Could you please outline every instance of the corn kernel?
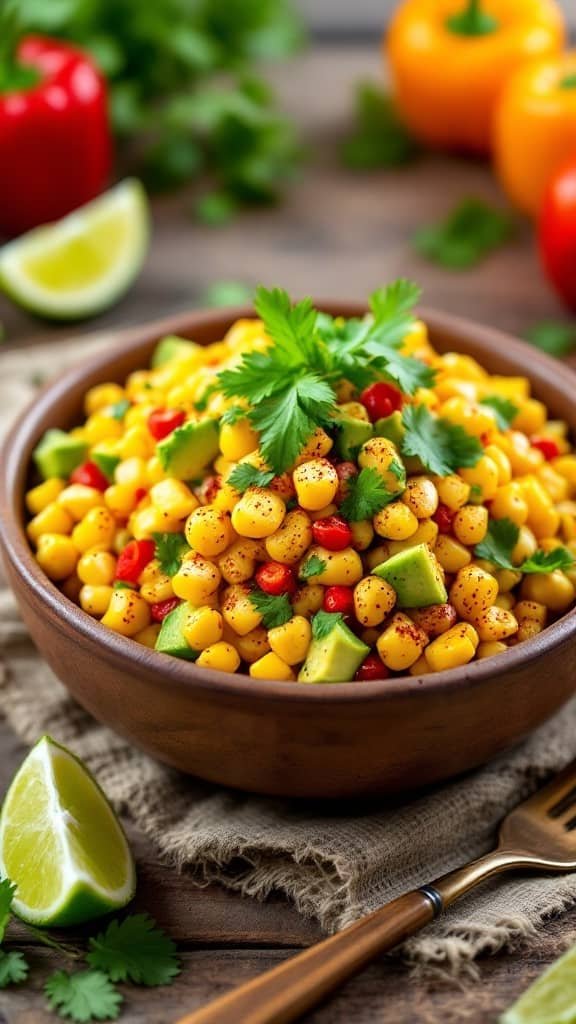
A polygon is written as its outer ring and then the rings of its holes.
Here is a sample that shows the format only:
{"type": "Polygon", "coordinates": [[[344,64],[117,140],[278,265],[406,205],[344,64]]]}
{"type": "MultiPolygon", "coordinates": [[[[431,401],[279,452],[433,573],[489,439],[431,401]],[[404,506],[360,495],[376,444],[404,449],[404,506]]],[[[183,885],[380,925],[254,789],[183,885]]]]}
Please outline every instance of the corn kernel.
{"type": "Polygon", "coordinates": [[[233,424],[223,424],[220,429],[219,442],[220,449],[224,458],[232,462],[237,462],[258,447],[258,435],[251,425],[248,419],[244,418],[233,424]]]}
{"type": "Polygon", "coordinates": [[[524,577],[521,589],[521,599],[544,605],[548,610],[556,612],[565,611],[574,601],[576,594],[575,586],[560,569],[545,575],[528,575],[524,577]]]}
{"type": "Polygon", "coordinates": [[[234,537],[230,516],[212,506],[201,506],[191,513],[185,525],[185,535],[190,546],[200,554],[206,557],[214,557],[221,554],[232,544],[234,537]]]}
{"type": "Polygon", "coordinates": [[[116,467],[114,473],[115,483],[128,485],[136,489],[142,488],[147,490],[148,482],[147,464],[143,458],[135,457],[123,459],[116,467]]]}
{"type": "Polygon", "coordinates": [[[223,619],[220,612],[207,606],[203,606],[190,611],[186,616],[182,630],[184,637],[193,650],[200,651],[220,641],[223,634],[223,619]]]}
{"type": "Polygon", "coordinates": [[[521,623],[528,619],[538,621],[543,628],[545,626],[547,618],[547,607],[543,604],[534,601],[526,600],[518,601],[515,607],[515,618],[521,623]]]}
{"type": "Polygon", "coordinates": [[[181,520],[171,517],[167,512],[161,512],[151,504],[145,507],[138,507],[132,514],[129,521],[129,527],[135,539],[139,540],[148,539],[155,533],[179,533],[181,529],[181,520]]]}
{"type": "Polygon", "coordinates": [[[513,481],[498,487],[491,504],[490,513],[494,519],[509,519],[519,527],[525,525],[528,519],[529,511],[528,504],[525,498],[522,484],[517,481],[513,481]]]}
{"type": "Polygon", "coordinates": [[[241,637],[226,625],[223,639],[234,644],[242,660],[250,664],[258,660],[266,654],[270,649],[267,630],[262,626],[257,627],[241,637]]]}
{"type": "Polygon", "coordinates": [[[72,532],[72,539],[78,551],[83,552],[95,547],[110,548],[113,543],[116,527],[116,522],[112,513],[104,506],[91,509],[79,524],[75,526],[72,532]]]}
{"type": "Polygon", "coordinates": [[[88,390],[85,396],[84,405],[86,415],[89,416],[107,406],[113,405],[125,398],[125,392],[117,383],[110,382],[97,385],[88,390]]]}
{"type": "Polygon", "coordinates": [[[80,590],[78,597],[80,605],[84,611],[96,618],[101,618],[107,611],[112,597],[113,589],[110,585],[96,585],[85,583],[80,590]]]}
{"type": "Polygon", "coordinates": [[[65,488],[65,481],[56,477],[47,479],[47,480],[28,491],[26,495],[26,506],[31,515],[36,515],[41,512],[49,505],[56,501],[59,495],[65,488]]]}
{"type": "Polygon", "coordinates": [[[268,641],[273,652],[288,665],[294,665],[304,661],[308,652],[312,637],[311,625],[305,616],[295,615],[285,624],[272,628],[268,632],[268,641]]]}
{"type": "Polygon", "coordinates": [[[393,540],[405,540],[411,537],[416,531],[419,525],[417,516],[408,504],[404,504],[403,501],[396,501],[382,508],[373,518],[374,529],[379,536],[393,540]]]}
{"type": "Polygon", "coordinates": [[[80,557],[76,569],[78,576],[83,583],[95,586],[104,585],[110,585],[113,581],[115,577],[116,567],[116,558],[109,552],[96,549],[97,550],[89,550],[80,557]]]}
{"type": "Polygon", "coordinates": [[[474,620],[474,625],[478,633],[480,640],[484,642],[493,641],[502,641],[516,634],[518,630],[518,622],[515,616],[510,610],[494,605],[486,610],[474,620]]]}
{"type": "Polygon", "coordinates": [[[231,644],[224,641],[220,641],[204,649],[200,654],[196,662],[197,666],[219,671],[230,673],[236,672],[240,664],[240,657],[237,651],[231,644]]]}
{"type": "Polygon", "coordinates": [[[307,617],[311,616],[321,609],[323,603],[324,591],[324,587],[319,584],[306,584],[297,590],[292,599],[292,606],[295,614],[307,617]]]}
{"type": "Polygon", "coordinates": [[[409,617],[402,613],[397,613],[377,641],[377,650],[385,666],[393,671],[404,671],[410,668],[420,657],[429,640],[427,634],[417,626],[409,617]]]}
{"type": "Polygon", "coordinates": [[[183,481],[168,478],[157,483],[151,488],[149,496],[153,506],[160,512],[168,515],[174,519],[184,519],[200,506],[198,500],[183,481]]]}
{"type": "Polygon", "coordinates": [[[446,534],[441,534],[438,538],[434,549],[434,553],[439,563],[446,572],[453,573],[457,572],[461,569],[470,564],[472,560],[472,553],[462,543],[446,534]]]}
{"type": "Polygon", "coordinates": [[[374,437],[363,444],[358,457],[358,463],[361,468],[373,468],[381,475],[385,486],[391,495],[401,494],[403,487],[401,480],[401,474],[397,473],[398,470],[402,471],[402,465],[399,459],[396,447],[390,440],[382,437],[374,437]]]}
{"type": "Polygon", "coordinates": [[[496,463],[488,456],[482,455],[474,467],[460,469],[460,477],[473,488],[477,488],[482,502],[489,501],[493,499],[497,491],[499,482],[499,472],[496,463]]]}
{"type": "Polygon", "coordinates": [[[352,545],[356,551],[363,551],[368,549],[374,538],[374,529],[372,523],[368,520],[361,520],[349,523],[352,535],[352,545]]]}
{"type": "MultiPolygon", "coordinates": [[[[286,510],[284,503],[280,497],[273,493],[269,489],[257,487],[249,487],[234,507],[232,513],[232,525],[234,529],[240,536],[257,539],[265,538],[276,532],[285,518],[286,510]]],[[[217,500],[213,503],[219,507],[217,500]]]]}
{"type": "Polygon", "coordinates": [[[294,681],[296,677],[289,664],[288,664],[273,651],[271,651],[255,662],[250,665],[249,672],[251,677],[259,679],[269,679],[281,681],[294,681]]]}
{"type": "Polygon", "coordinates": [[[435,672],[456,668],[469,663],[474,658],[478,644],[478,637],[473,628],[466,623],[458,623],[430,643],[426,649],[424,655],[429,666],[435,672]]]}
{"type": "Polygon", "coordinates": [[[396,594],[393,588],[386,581],[374,576],[368,576],[359,581],[354,590],[354,606],[356,617],[361,624],[368,627],[374,627],[380,625],[396,604],[396,594]]]}
{"type": "Polygon", "coordinates": [[[333,465],[325,459],[312,459],[300,465],[294,470],[293,479],[299,505],[306,510],[316,511],[322,509],[333,501],[338,490],[339,482],[337,473],[333,465]]]}
{"type": "Polygon", "coordinates": [[[506,644],[500,641],[493,641],[488,642],[480,643],[476,652],[476,657],[480,660],[491,657],[509,650],[506,644]]]}
{"type": "Polygon", "coordinates": [[[486,536],[488,528],[488,511],[485,506],[466,505],[457,512],[452,523],[452,529],[457,541],[466,546],[473,546],[482,542],[486,536]]]}
{"type": "Polygon", "coordinates": [[[321,572],[309,577],[311,582],[320,583],[326,586],[339,585],[351,586],[358,582],[363,576],[363,568],[362,561],[358,553],[353,548],[348,547],[338,551],[332,551],[319,545],[309,548],[308,558],[315,557],[321,560],[324,564],[321,572]]]}
{"type": "Polygon", "coordinates": [[[150,611],[148,605],[139,594],[132,590],[125,588],[113,590],[108,608],[102,620],[102,624],[126,637],[132,637],[147,627],[150,623],[150,611]]]}
{"type": "Polygon", "coordinates": [[[50,533],[43,533],[39,539],[36,557],[39,564],[49,578],[54,581],[64,580],[74,572],[78,558],[78,552],[71,539],[60,534],[50,533]]]}
{"type": "Polygon", "coordinates": [[[206,604],[208,598],[217,591],[221,581],[221,574],[219,569],[216,565],[199,554],[194,553],[185,557],[178,571],[172,578],[172,587],[175,595],[189,602],[197,607],[206,604]]]}
{"type": "Polygon", "coordinates": [[[528,474],[522,482],[523,495],[528,507],[528,515],[527,524],[537,538],[554,536],[558,531],[560,520],[559,514],[555,508],[544,486],[536,476],[528,474]]]}
{"type": "Polygon", "coordinates": [[[56,502],[52,502],[44,507],[28,524],[26,529],[29,539],[33,542],[37,544],[44,533],[68,535],[73,527],[73,519],[69,512],[56,502]]]}
{"type": "Polygon", "coordinates": [[[440,502],[452,510],[457,510],[466,504],[469,500],[471,489],[470,485],[458,476],[454,474],[444,478],[438,477],[433,478],[439,496],[440,502]]]}
{"type": "Polygon", "coordinates": [[[475,565],[470,565],[460,569],[450,591],[450,600],[462,619],[473,621],[493,604],[497,596],[498,586],[496,579],[491,575],[475,565]]]}
{"type": "Polygon", "coordinates": [[[153,650],[156,648],[156,644],[161,628],[160,624],[156,623],[153,623],[134,635],[133,639],[137,642],[148,648],[153,650]]]}
{"type": "Polygon", "coordinates": [[[221,604],[222,614],[225,622],[234,632],[241,636],[245,635],[260,626],[262,618],[250,599],[250,589],[244,585],[236,584],[227,588],[222,597],[221,604]]]}
{"type": "Polygon", "coordinates": [[[232,584],[245,582],[253,577],[255,569],[255,555],[253,545],[250,540],[238,540],[231,544],[223,554],[216,560],[223,578],[226,582],[232,584]]]}

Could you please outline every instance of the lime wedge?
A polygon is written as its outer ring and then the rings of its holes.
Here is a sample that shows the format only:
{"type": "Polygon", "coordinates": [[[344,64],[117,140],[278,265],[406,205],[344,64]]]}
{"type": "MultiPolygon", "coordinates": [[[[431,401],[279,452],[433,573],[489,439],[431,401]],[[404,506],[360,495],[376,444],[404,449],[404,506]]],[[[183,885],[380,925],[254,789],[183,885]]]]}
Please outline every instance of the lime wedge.
{"type": "Polygon", "coordinates": [[[500,1024],[576,1024],[576,947],[574,947],[551,965],[530,987],[510,1009],[500,1017],[500,1024]]]}
{"type": "Polygon", "coordinates": [[[148,212],[146,196],[141,184],[133,179],[127,179],[95,200],[79,208],[58,222],[34,229],[0,249],[0,285],[16,303],[44,317],[59,319],[74,319],[92,315],[107,308],[123,294],[138,274],[147,250],[148,234],[148,212]]]}
{"type": "Polygon", "coordinates": [[[9,877],[17,887],[14,910],[24,921],[41,926],[62,926],[84,922],[125,906],[133,896],[135,885],[135,868],[125,836],[103,792],[79,760],[49,737],[44,737],[31,751],[13,780],[5,800],[0,821],[0,877],[9,877]]]}

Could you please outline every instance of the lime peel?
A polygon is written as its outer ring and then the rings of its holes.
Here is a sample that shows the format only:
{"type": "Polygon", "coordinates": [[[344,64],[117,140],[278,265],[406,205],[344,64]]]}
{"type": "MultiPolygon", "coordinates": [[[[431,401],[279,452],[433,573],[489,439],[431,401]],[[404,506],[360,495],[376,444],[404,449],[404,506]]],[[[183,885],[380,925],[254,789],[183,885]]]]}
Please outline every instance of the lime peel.
{"type": "Polygon", "coordinates": [[[500,1018],[500,1024],[576,1024],[576,946],[574,946],[548,968],[500,1018]]]}

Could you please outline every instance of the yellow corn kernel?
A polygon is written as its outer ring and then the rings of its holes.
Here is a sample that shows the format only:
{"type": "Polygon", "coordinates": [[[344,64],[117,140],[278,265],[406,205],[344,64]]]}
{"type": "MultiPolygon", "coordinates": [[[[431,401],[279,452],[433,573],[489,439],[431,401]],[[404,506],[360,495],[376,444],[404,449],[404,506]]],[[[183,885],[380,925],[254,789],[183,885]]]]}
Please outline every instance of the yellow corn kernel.
{"type": "Polygon", "coordinates": [[[413,476],[407,480],[406,488],[402,495],[402,502],[412,511],[416,518],[420,520],[432,517],[438,508],[439,501],[438,492],[432,480],[425,476],[413,476]]]}
{"type": "Polygon", "coordinates": [[[537,539],[553,536],[557,533],[560,523],[560,517],[543,485],[535,475],[528,475],[522,482],[523,494],[528,507],[528,515],[527,524],[537,539]]]}
{"type": "Polygon", "coordinates": [[[522,579],[522,573],[516,570],[502,569],[497,569],[492,573],[498,582],[499,594],[506,593],[510,591],[520,583],[522,579]]]}
{"type": "Polygon", "coordinates": [[[118,453],[123,460],[134,458],[138,458],[146,460],[154,454],[154,442],[145,426],[140,427],[132,427],[128,428],[118,442],[118,453]]]}
{"type": "Polygon", "coordinates": [[[538,547],[538,543],[531,530],[525,525],[520,528],[518,540],[512,552],[511,559],[514,565],[518,565],[533,555],[536,551],[538,547]]]}
{"type": "Polygon", "coordinates": [[[105,549],[112,548],[116,529],[116,521],[109,509],[102,506],[90,510],[81,522],[76,525],[72,532],[72,539],[78,551],[85,552],[91,548],[98,547],[105,549]]]}
{"type": "Polygon", "coordinates": [[[490,641],[488,642],[480,643],[476,652],[476,657],[480,660],[491,657],[509,650],[506,644],[500,641],[490,641]]]}
{"type": "Polygon", "coordinates": [[[564,501],[558,504],[557,508],[560,518],[560,532],[564,541],[572,541],[576,539],[576,502],[572,501],[564,501]]]}
{"type": "Polygon", "coordinates": [[[445,401],[439,410],[442,417],[464,428],[470,434],[479,437],[493,430],[495,426],[495,417],[487,408],[460,397],[453,397],[445,401]]]}
{"type": "Polygon", "coordinates": [[[515,596],[509,592],[505,592],[503,593],[499,593],[495,601],[495,606],[510,611],[514,609],[516,602],[515,596]]]}
{"type": "Polygon", "coordinates": [[[262,617],[254,606],[250,598],[250,590],[247,586],[240,584],[234,584],[227,588],[222,597],[221,604],[222,615],[226,624],[238,635],[244,636],[261,625],[262,617]]]}
{"type": "Polygon", "coordinates": [[[223,424],[220,429],[219,442],[220,450],[224,458],[235,463],[257,448],[259,440],[258,435],[251,425],[249,419],[245,418],[233,424],[223,424]]]}
{"type": "Polygon", "coordinates": [[[148,419],[150,415],[156,409],[156,404],[149,402],[141,402],[128,408],[124,416],[123,421],[125,430],[132,427],[137,426],[148,425],[148,419]]]}
{"type": "Polygon", "coordinates": [[[108,608],[102,619],[102,624],[126,637],[132,637],[147,627],[150,623],[150,613],[149,606],[137,592],[127,588],[113,590],[108,608]]]}
{"type": "Polygon", "coordinates": [[[147,464],[143,458],[135,457],[123,459],[116,467],[114,473],[114,478],[116,483],[130,486],[136,489],[142,488],[147,489],[148,485],[147,464]]]}
{"type": "Polygon", "coordinates": [[[523,526],[528,520],[529,511],[528,504],[525,498],[521,482],[517,481],[512,481],[498,488],[491,503],[490,514],[495,519],[509,519],[519,527],[523,526]]]}
{"type": "Polygon", "coordinates": [[[95,488],[81,484],[72,484],[63,489],[57,499],[58,504],[69,512],[76,523],[82,520],[88,511],[93,508],[104,505],[105,501],[103,493],[95,488]]]}
{"type": "Polygon", "coordinates": [[[515,639],[519,642],[524,642],[540,634],[543,629],[542,625],[537,621],[533,619],[525,619],[519,626],[515,639]]]}
{"type": "MultiPolygon", "coordinates": [[[[526,474],[531,473],[541,465],[544,460],[541,452],[531,446],[529,439],[523,433],[516,431],[510,431],[506,436],[509,445],[507,452],[511,465],[513,476],[522,476],[526,474]]],[[[495,439],[495,443],[501,446],[502,434],[495,439]]]]}
{"type": "MultiPolygon", "coordinates": [[[[281,498],[266,488],[256,487],[249,487],[234,506],[231,519],[233,528],[240,536],[256,539],[265,538],[276,532],[285,518],[286,508],[281,498]]],[[[220,507],[215,499],[214,506],[220,507]]],[[[219,490],[217,499],[221,494],[219,490]]]]}
{"type": "Polygon", "coordinates": [[[482,455],[474,467],[460,469],[460,475],[465,482],[469,484],[471,488],[478,489],[478,494],[482,503],[493,499],[497,491],[499,482],[499,472],[496,463],[488,456],[482,455]]]}
{"type": "Polygon", "coordinates": [[[171,577],[159,571],[153,576],[146,576],[146,568],[139,578],[140,588],[140,594],[148,604],[153,604],[174,598],[174,591],[171,577]]]}
{"type": "Polygon", "coordinates": [[[308,652],[312,637],[311,627],[308,619],[300,615],[295,615],[285,624],[272,628],[268,632],[268,641],[273,652],[288,665],[294,665],[304,661],[308,652]]]}
{"type": "Polygon", "coordinates": [[[389,467],[397,468],[401,466],[396,446],[389,440],[382,437],[374,437],[363,444],[358,457],[358,463],[361,468],[373,468],[382,476],[384,483],[390,494],[398,494],[402,489],[399,484],[398,476],[389,467]]]}
{"type": "Polygon", "coordinates": [[[76,567],[77,575],[84,584],[89,584],[94,586],[105,585],[110,585],[113,581],[115,577],[116,567],[116,558],[109,552],[97,549],[86,551],[80,558],[76,567]]]}
{"type": "Polygon", "coordinates": [[[36,557],[39,564],[48,577],[54,581],[64,580],[74,572],[78,559],[78,552],[71,539],[61,534],[51,533],[44,533],[39,537],[36,557]]]}
{"type": "Polygon", "coordinates": [[[380,544],[364,554],[363,558],[366,572],[371,572],[389,558],[391,554],[389,544],[380,544]]]}
{"type": "Polygon", "coordinates": [[[220,612],[208,606],[202,606],[189,612],[186,616],[182,630],[185,639],[193,650],[200,651],[219,642],[223,635],[223,619],[220,612]]]}
{"type": "Polygon", "coordinates": [[[103,584],[93,584],[85,583],[81,588],[79,592],[78,598],[80,605],[84,611],[96,618],[101,618],[107,611],[112,597],[113,591],[112,586],[103,584]]]}
{"type": "Polygon", "coordinates": [[[321,572],[309,578],[310,582],[322,584],[326,586],[337,585],[345,585],[352,586],[363,577],[363,565],[359,554],[351,546],[338,551],[332,551],[318,545],[310,548],[306,561],[312,557],[316,557],[324,563],[324,567],[321,572]]]}
{"type": "Polygon", "coordinates": [[[132,539],[132,535],[128,529],[124,528],[117,529],[110,546],[113,552],[118,555],[130,541],[132,539]]]}
{"type": "Polygon", "coordinates": [[[123,484],[113,484],[104,491],[104,500],[108,508],[117,516],[121,518],[128,517],[138,504],[137,500],[136,491],[131,485],[123,484]]]}
{"type": "Polygon", "coordinates": [[[364,551],[368,549],[374,537],[374,529],[372,523],[368,520],[360,520],[355,522],[349,523],[352,535],[352,546],[358,551],[364,551]]]}
{"type": "Polygon", "coordinates": [[[485,395],[497,395],[511,399],[517,404],[521,405],[530,398],[530,385],[528,379],[524,377],[500,376],[494,375],[487,378],[485,395]]]}
{"type": "Polygon", "coordinates": [[[299,505],[304,509],[313,511],[322,510],[333,501],[338,490],[339,482],[338,476],[333,465],[325,459],[312,459],[301,464],[294,470],[293,479],[299,505]]]}
{"type": "Polygon", "coordinates": [[[422,654],[416,662],[410,667],[409,674],[414,677],[423,676],[431,673],[432,671],[426,659],[425,654],[422,654]]]}
{"type": "Polygon", "coordinates": [[[213,506],[208,505],[196,508],[188,518],[185,527],[186,539],[192,548],[205,557],[212,557],[220,555],[233,543],[234,533],[229,515],[217,509],[213,506]]]}
{"type": "Polygon", "coordinates": [[[227,477],[235,466],[235,463],[229,461],[222,456],[218,456],[214,461],[214,468],[217,474],[227,477]]]}
{"type": "Polygon", "coordinates": [[[149,496],[153,506],[160,512],[168,515],[174,519],[184,519],[196,510],[199,505],[199,501],[189,488],[181,481],[170,477],[157,483],[151,488],[149,496]]]}
{"type": "Polygon", "coordinates": [[[462,619],[473,621],[486,610],[493,605],[498,593],[498,585],[496,579],[491,575],[475,565],[470,565],[460,569],[450,591],[450,600],[462,619]]]}
{"type": "Polygon", "coordinates": [[[503,450],[494,444],[488,444],[483,452],[496,464],[498,471],[498,482],[499,486],[509,483],[512,478],[512,470],[509,458],[503,450]]]}
{"type": "Polygon", "coordinates": [[[454,474],[444,478],[438,477],[433,478],[439,497],[440,502],[452,510],[457,510],[466,504],[470,496],[471,488],[467,483],[458,476],[454,474]]]}
{"type": "Polygon", "coordinates": [[[295,675],[289,664],[288,664],[272,650],[257,661],[251,664],[249,669],[249,673],[251,677],[259,679],[269,679],[281,681],[295,681],[295,675]]]}
{"type": "Polygon", "coordinates": [[[208,599],[217,591],[221,581],[221,574],[219,568],[212,562],[198,554],[193,553],[184,558],[178,571],[172,578],[172,587],[175,595],[198,607],[208,603],[208,599]]]}
{"type": "Polygon", "coordinates": [[[230,643],[224,641],[220,641],[202,650],[196,662],[197,666],[228,673],[235,673],[239,667],[241,659],[237,651],[230,643]]]}
{"type": "Polygon", "coordinates": [[[327,517],[334,515],[338,513],[338,506],[334,503],[330,503],[329,505],[325,506],[318,510],[308,510],[308,514],[311,521],[314,522],[327,517]]]}
{"type": "Polygon", "coordinates": [[[243,661],[251,664],[265,655],[270,649],[267,630],[262,626],[257,627],[241,637],[228,627],[226,625],[223,639],[233,643],[243,661]]]}
{"type": "Polygon", "coordinates": [[[28,523],[26,530],[28,536],[31,541],[37,544],[42,535],[46,533],[68,535],[73,527],[73,519],[69,512],[56,502],[52,502],[46,506],[28,523]]]}
{"type": "Polygon", "coordinates": [[[461,569],[470,564],[472,560],[472,552],[457,540],[446,534],[441,534],[437,540],[434,549],[434,553],[439,563],[446,572],[453,573],[457,572],[461,569]]]}
{"type": "Polygon", "coordinates": [[[466,505],[457,512],[452,523],[452,529],[457,541],[464,545],[473,546],[482,542],[486,536],[488,528],[488,511],[485,506],[466,505]]]}
{"type": "Polygon", "coordinates": [[[429,666],[435,672],[442,671],[462,666],[469,663],[474,658],[478,644],[478,636],[473,627],[466,623],[458,623],[430,643],[426,649],[424,655],[429,666]]]}
{"type": "Polygon", "coordinates": [[[103,408],[114,404],[125,398],[125,393],[122,387],[116,383],[109,382],[94,386],[88,390],[84,399],[84,406],[86,415],[89,416],[103,408]]]}
{"type": "Polygon", "coordinates": [[[576,491],[576,455],[571,454],[567,455],[562,455],[553,460],[552,465],[556,472],[565,478],[571,486],[573,492],[576,491]]]}
{"type": "Polygon", "coordinates": [[[545,462],[542,466],[538,468],[536,475],[545,488],[550,498],[555,504],[564,501],[569,497],[570,491],[570,486],[567,480],[561,474],[557,473],[549,463],[545,462]]]}
{"type": "Polygon", "coordinates": [[[386,667],[393,671],[403,671],[409,669],[419,658],[423,652],[428,642],[428,635],[414,623],[409,617],[402,613],[397,613],[377,641],[377,649],[380,657],[386,667]]]}
{"type": "Polygon", "coordinates": [[[265,540],[266,551],[270,559],[288,565],[293,565],[300,561],[310,546],[313,540],[311,521],[307,513],[300,509],[294,509],[286,514],[285,519],[277,530],[265,540]]]}
{"type": "Polygon", "coordinates": [[[219,510],[232,513],[239,499],[239,494],[233,487],[224,481],[222,481],[212,501],[213,506],[219,510]]]}
{"type": "Polygon", "coordinates": [[[420,521],[418,528],[412,536],[404,541],[395,541],[389,540],[387,546],[389,555],[392,555],[420,544],[425,543],[434,551],[438,540],[439,529],[435,521],[430,519],[420,521]]]}
{"type": "Polygon", "coordinates": [[[166,479],[166,474],[158,457],[159,456],[153,456],[147,460],[146,465],[147,486],[150,487],[166,479]]]}
{"type": "Polygon", "coordinates": [[[521,599],[544,605],[549,611],[560,612],[566,610],[574,601],[576,594],[576,590],[573,584],[561,570],[557,570],[545,575],[534,574],[525,576],[521,588],[521,599]]]}
{"type": "Polygon", "coordinates": [[[98,444],[103,441],[121,439],[123,432],[123,426],[121,422],[112,416],[108,415],[103,411],[98,411],[88,417],[83,427],[83,436],[85,441],[91,446],[98,444]]]}
{"type": "Polygon", "coordinates": [[[307,584],[297,589],[292,599],[292,606],[295,614],[302,616],[309,617],[321,609],[323,603],[324,589],[320,584],[307,584]]]}
{"type": "Polygon", "coordinates": [[[160,624],[156,623],[153,623],[134,635],[133,639],[137,642],[150,649],[155,650],[157,639],[161,628],[160,624]]]}
{"type": "Polygon", "coordinates": [[[508,609],[493,605],[474,620],[474,625],[482,642],[494,641],[501,641],[515,635],[518,630],[518,622],[514,614],[508,609]]]}
{"type": "Polygon", "coordinates": [[[545,405],[541,402],[531,398],[522,403],[514,419],[513,424],[514,429],[528,435],[540,433],[546,423],[547,417],[547,410],[545,405]]]}
{"type": "Polygon", "coordinates": [[[516,603],[514,614],[520,625],[527,619],[538,621],[543,628],[546,624],[547,618],[547,608],[544,604],[528,600],[523,600],[516,603]]]}
{"type": "Polygon", "coordinates": [[[411,537],[418,528],[418,518],[409,506],[401,501],[396,501],[386,506],[374,516],[373,521],[374,529],[379,536],[393,540],[405,540],[411,537]]]}
{"type": "Polygon", "coordinates": [[[380,625],[396,604],[396,594],[393,588],[385,581],[375,576],[368,576],[359,581],[354,590],[354,606],[357,619],[364,627],[374,627],[380,625]]]}
{"type": "Polygon", "coordinates": [[[28,491],[26,495],[26,506],[31,515],[36,515],[41,512],[49,505],[56,501],[59,495],[64,489],[66,485],[64,480],[54,477],[46,480],[42,483],[28,491]]]}
{"type": "Polygon", "coordinates": [[[444,372],[449,372],[451,376],[456,376],[462,379],[482,383],[488,381],[488,375],[486,371],[473,357],[459,353],[448,352],[443,354],[440,358],[440,364],[444,372]]]}
{"type": "Polygon", "coordinates": [[[138,540],[148,539],[155,533],[178,533],[181,529],[181,521],[170,516],[164,512],[160,512],[155,506],[150,505],[143,508],[139,507],[132,514],[129,521],[129,527],[134,538],[138,540]]]}
{"type": "Polygon", "coordinates": [[[326,432],[321,428],[317,427],[302,449],[294,465],[298,466],[302,463],[310,460],[321,459],[331,451],[334,442],[326,432]]]}
{"type": "Polygon", "coordinates": [[[223,578],[226,582],[232,584],[245,582],[254,575],[255,567],[255,555],[252,542],[248,540],[238,540],[231,544],[223,554],[216,560],[223,578]]]}

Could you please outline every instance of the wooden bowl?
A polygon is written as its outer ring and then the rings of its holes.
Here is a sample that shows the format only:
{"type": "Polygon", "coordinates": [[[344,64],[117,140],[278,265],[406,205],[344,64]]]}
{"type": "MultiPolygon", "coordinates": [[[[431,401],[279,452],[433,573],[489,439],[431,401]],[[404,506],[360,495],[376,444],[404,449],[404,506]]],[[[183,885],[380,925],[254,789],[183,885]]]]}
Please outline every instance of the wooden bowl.
{"type": "MultiPolygon", "coordinates": [[[[70,692],[92,715],[156,758],[183,771],[225,785],[261,793],[303,797],[346,797],[416,788],[473,768],[518,742],[562,705],[576,689],[576,614],[573,610],[537,637],[491,659],[425,677],[358,683],[311,685],[265,681],[211,671],[156,653],[108,630],[67,599],[47,580],[33,558],[24,533],[24,501],[32,450],[47,427],[69,428],[80,420],[84,391],[101,381],[123,380],[130,371],[146,365],[156,340],[165,333],[179,333],[204,344],[219,339],[239,316],[251,315],[247,309],[193,313],[119,333],[115,347],[75,369],[42,391],[16,424],[4,446],[0,484],[1,539],[8,572],[24,620],[37,647],[70,692]]],[[[441,351],[460,351],[475,357],[493,373],[531,376],[535,394],[558,416],[576,428],[576,373],[509,336],[464,320],[430,311],[424,313],[434,345],[441,351]]],[[[320,303],[322,309],[349,317],[365,312],[358,304],[320,303]]]]}

